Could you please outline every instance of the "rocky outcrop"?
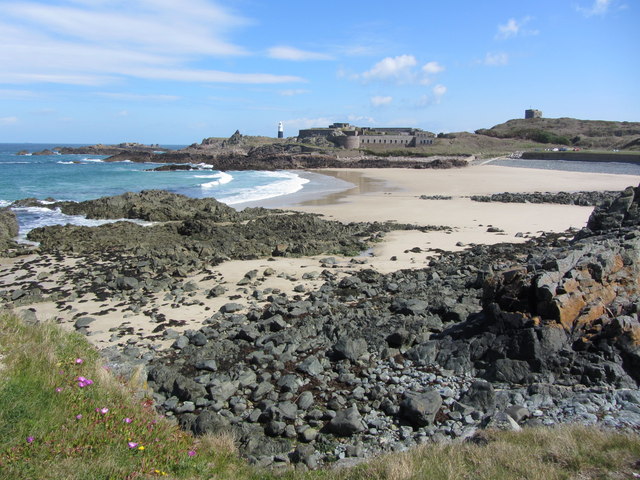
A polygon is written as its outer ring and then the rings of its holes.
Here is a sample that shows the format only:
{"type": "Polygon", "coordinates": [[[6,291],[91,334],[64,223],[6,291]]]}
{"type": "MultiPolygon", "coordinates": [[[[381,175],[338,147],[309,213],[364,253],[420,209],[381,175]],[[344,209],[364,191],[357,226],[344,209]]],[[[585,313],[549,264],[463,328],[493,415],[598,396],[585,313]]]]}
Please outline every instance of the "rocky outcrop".
{"type": "Polygon", "coordinates": [[[640,225],[640,187],[628,187],[620,196],[609,202],[594,210],[587,223],[587,228],[597,232],[620,227],[640,225]]]}
{"type": "Polygon", "coordinates": [[[471,201],[484,202],[523,203],[545,203],[569,205],[590,206],[598,206],[612,201],[619,196],[620,192],[610,191],[604,192],[596,191],[594,192],[573,192],[543,193],[539,192],[531,193],[500,193],[486,196],[476,195],[470,197],[471,201]]]}
{"type": "Polygon", "coordinates": [[[212,198],[195,199],[161,190],[147,190],[137,193],[127,193],[120,195],[79,202],[59,202],[52,204],[48,208],[60,208],[63,213],[70,215],[82,215],[92,219],[134,219],[157,222],[180,221],[191,219],[197,216],[205,217],[216,222],[224,222],[237,220],[239,216],[236,210],[212,198]]]}
{"type": "Polygon", "coordinates": [[[160,153],[170,151],[167,149],[163,148],[158,145],[146,145],[133,142],[127,142],[116,145],[104,145],[100,144],[77,147],[56,147],[52,149],[47,149],[31,153],[25,150],[18,152],[17,155],[44,155],[67,154],[109,155],[116,155],[125,152],[139,152],[160,153]]]}
{"type": "Polygon", "coordinates": [[[61,225],[34,229],[28,234],[29,239],[40,243],[41,250],[47,252],[73,252],[87,255],[105,252],[131,255],[133,251],[140,256],[154,255],[158,257],[169,256],[178,251],[190,258],[190,262],[200,264],[207,261],[217,264],[227,258],[246,259],[272,256],[298,256],[324,254],[356,254],[368,248],[369,243],[385,232],[393,230],[418,229],[422,231],[449,229],[441,226],[423,227],[392,223],[344,223],[324,220],[316,215],[248,207],[240,212],[212,198],[196,199],[159,190],[148,190],[137,193],[131,193],[81,202],[62,202],[42,204],[32,198],[18,202],[14,205],[34,205],[51,208],[58,208],[66,214],[86,216],[95,219],[123,219],[142,220],[157,223],[145,226],[130,222],[117,222],[95,227],[61,225]]]}
{"type": "Polygon", "coordinates": [[[466,160],[453,158],[444,160],[438,159],[431,161],[427,158],[396,160],[379,157],[369,157],[357,160],[338,158],[334,155],[317,152],[307,147],[296,145],[281,152],[277,146],[259,147],[251,150],[246,154],[231,154],[227,152],[219,154],[203,153],[196,151],[186,151],[170,152],[163,154],[128,152],[109,157],[104,161],[125,161],[180,164],[207,164],[218,170],[224,171],[237,170],[283,170],[306,169],[339,168],[414,168],[419,169],[442,168],[459,168],[469,165],[466,160]],[[303,153],[297,153],[299,149],[303,153]]]}
{"type": "Polygon", "coordinates": [[[15,247],[16,245],[14,238],[18,235],[19,231],[17,219],[14,213],[8,208],[0,208],[0,255],[6,254],[7,250],[15,247]]]}

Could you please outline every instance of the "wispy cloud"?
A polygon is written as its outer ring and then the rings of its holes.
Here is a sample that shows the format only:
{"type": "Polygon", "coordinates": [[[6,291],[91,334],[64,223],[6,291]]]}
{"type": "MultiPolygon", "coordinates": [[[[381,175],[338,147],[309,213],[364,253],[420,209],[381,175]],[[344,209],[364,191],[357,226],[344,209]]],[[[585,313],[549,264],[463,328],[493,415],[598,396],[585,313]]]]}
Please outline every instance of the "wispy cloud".
{"type": "Polygon", "coordinates": [[[42,0],[27,2],[6,0],[0,4],[0,83],[54,83],[97,86],[116,82],[124,77],[200,82],[277,83],[301,81],[299,77],[261,73],[232,73],[210,68],[220,58],[250,55],[245,48],[228,40],[231,32],[251,22],[210,1],[200,0],[139,0],[135,2],[87,0],[75,0],[64,5],[53,5],[42,0]],[[194,67],[197,62],[206,62],[209,68],[194,67]]]}
{"type": "Polygon", "coordinates": [[[393,97],[389,96],[375,96],[370,99],[371,103],[374,107],[378,107],[388,105],[392,103],[393,99],[393,97]]]}
{"type": "Polygon", "coordinates": [[[179,100],[180,98],[179,96],[169,95],[164,95],[160,94],[158,95],[144,94],[122,93],[99,92],[95,95],[103,97],[117,100],[132,101],[142,101],[165,102],[169,102],[179,100]]]}
{"type": "Polygon", "coordinates": [[[424,94],[420,97],[417,100],[414,104],[416,107],[421,108],[427,107],[436,104],[440,103],[441,99],[448,91],[447,87],[441,84],[436,84],[431,90],[431,94],[424,94]]]}
{"type": "Polygon", "coordinates": [[[506,66],[509,62],[509,55],[504,52],[488,52],[483,59],[475,62],[486,66],[506,66]]]}
{"type": "Polygon", "coordinates": [[[285,89],[287,90],[282,90],[278,93],[282,96],[295,96],[310,93],[310,90],[302,89],[285,89]]]}
{"type": "Polygon", "coordinates": [[[332,56],[327,54],[302,50],[288,46],[275,46],[268,49],[267,53],[270,58],[278,59],[282,60],[299,61],[324,60],[333,60],[332,56]]]}
{"type": "Polygon", "coordinates": [[[19,123],[18,122],[18,118],[14,116],[9,116],[11,117],[0,117],[0,125],[3,126],[7,126],[15,124],[19,123]]]}
{"type": "Polygon", "coordinates": [[[498,25],[498,31],[495,38],[502,40],[518,36],[526,36],[537,35],[540,31],[533,29],[527,28],[527,25],[533,18],[528,16],[520,20],[517,20],[511,17],[504,25],[498,25]]]}
{"type": "Polygon", "coordinates": [[[399,84],[415,84],[413,83],[427,84],[433,81],[432,76],[443,71],[444,67],[434,61],[428,62],[418,69],[418,60],[412,55],[406,54],[394,57],[387,57],[376,63],[371,69],[360,74],[353,75],[352,78],[356,79],[360,79],[366,82],[377,81],[381,81],[399,84]]]}
{"type": "Polygon", "coordinates": [[[316,127],[326,127],[331,124],[335,122],[336,120],[330,117],[318,117],[314,118],[299,118],[291,119],[283,121],[285,128],[292,130],[300,129],[304,129],[316,127]]]}
{"type": "Polygon", "coordinates": [[[584,16],[589,17],[598,15],[601,16],[606,14],[609,10],[612,4],[612,0],[594,0],[593,4],[590,7],[576,6],[576,10],[583,14],[584,16]]]}
{"type": "Polygon", "coordinates": [[[435,97],[438,100],[443,96],[445,95],[447,91],[447,87],[443,85],[439,84],[434,86],[432,90],[435,97]]]}
{"type": "Polygon", "coordinates": [[[40,95],[36,92],[28,90],[0,89],[0,99],[30,99],[35,98],[40,95]]]}
{"type": "Polygon", "coordinates": [[[347,116],[347,120],[352,123],[358,123],[362,124],[363,123],[373,125],[377,123],[375,119],[373,117],[358,115],[351,114],[347,116]]]}

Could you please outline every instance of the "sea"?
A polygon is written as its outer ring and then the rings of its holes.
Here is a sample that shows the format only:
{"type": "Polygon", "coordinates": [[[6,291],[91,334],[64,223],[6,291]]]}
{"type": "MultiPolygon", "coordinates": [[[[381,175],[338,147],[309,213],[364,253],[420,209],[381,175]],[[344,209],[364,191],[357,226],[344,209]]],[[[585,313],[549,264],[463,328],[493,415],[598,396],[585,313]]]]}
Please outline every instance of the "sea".
{"type": "MultiPolygon", "coordinates": [[[[211,197],[240,210],[244,204],[254,206],[270,199],[283,198],[307,191],[320,193],[329,193],[352,188],[352,184],[327,176],[305,172],[291,171],[218,171],[207,165],[199,165],[200,169],[188,171],[152,171],[160,163],[104,162],[107,156],[74,154],[34,155],[17,155],[20,151],[37,152],[61,146],[80,147],[80,144],[6,144],[0,144],[0,207],[4,207],[19,199],[36,198],[42,202],[63,201],[80,201],[150,189],[161,189],[195,198],[211,197]]],[[[30,230],[37,227],[61,224],[69,224],[93,226],[103,224],[109,221],[87,219],[81,216],[70,216],[48,208],[31,207],[27,208],[14,208],[20,227],[19,239],[23,239],[30,230]]],[[[161,148],[178,149],[184,146],[162,144],[161,148]]]]}

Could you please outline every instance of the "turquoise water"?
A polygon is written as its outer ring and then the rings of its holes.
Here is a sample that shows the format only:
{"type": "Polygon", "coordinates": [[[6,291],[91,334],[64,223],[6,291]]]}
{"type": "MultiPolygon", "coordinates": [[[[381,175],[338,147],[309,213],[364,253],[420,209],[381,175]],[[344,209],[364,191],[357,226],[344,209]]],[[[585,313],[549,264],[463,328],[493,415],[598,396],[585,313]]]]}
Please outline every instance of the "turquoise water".
{"type": "MultiPolygon", "coordinates": [[[[149,171],[160,164],[124,162],[103,162],[105,156],[71,155],[16,155],[17,151],[25,150],[32,152],[50,149],[59,145],[41,144],[0,144],[0,206],[5,206],[16,200],[27,198],[80,201],[148,189],[162,189],[192,197],[212,197],[230,205],[235,205],[278,197],[300,191],[310,180],[295,172],[285,171],[236,171],[222,172],[211,169],[157,172],[149,171]]],[[[93,225],[101,222],[89,221],[80,217],[70,217],[45,208],[15,208],[21,227],[21,235],[38,226],[66,223],[93,225]]]]}
{"type": "Polygon", "coordinates": [[[149,171],[160,164],[121,162],[103,162],[104,156],[70,155],[20,156],[15,153],[21,150],[39,151],[55,145],[0,144],[0,201],[9,202],[20,199],[34,197],[39,199],[52,198],[56,200],[66,200],[79,201],[147,189],[162,189],[194,197],[212,197],[231,205],[293,193],[301,189],[308,180],[293,172],[283,171],[272,172],[254,171],[240,171],[220,172],[215,170],[177,171],[157,172],[149,171]]]}

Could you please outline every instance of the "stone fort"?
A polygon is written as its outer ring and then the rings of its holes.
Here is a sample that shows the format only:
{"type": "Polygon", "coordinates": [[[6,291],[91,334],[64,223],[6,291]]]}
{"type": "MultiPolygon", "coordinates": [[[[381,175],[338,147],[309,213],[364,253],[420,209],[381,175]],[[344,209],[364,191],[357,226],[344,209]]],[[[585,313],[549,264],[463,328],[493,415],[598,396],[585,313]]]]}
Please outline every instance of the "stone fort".
{"type": "Polygon", "coordinates": [[[348,123],[334,123],[326,128],[315,128],[299,130],[298,138],[302,140],[306,138],[323,137],[341,147],[349,149],[355,149],[365,146],[383,146],[406,147],[414,147],[433,144],[434,134],[415,128],[393,127],[361,127],[353,126],[348,123]]]}

